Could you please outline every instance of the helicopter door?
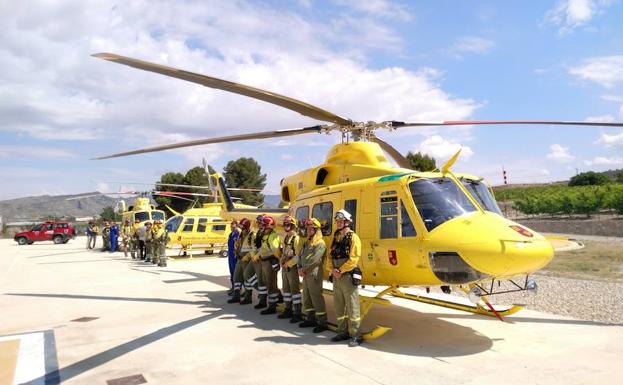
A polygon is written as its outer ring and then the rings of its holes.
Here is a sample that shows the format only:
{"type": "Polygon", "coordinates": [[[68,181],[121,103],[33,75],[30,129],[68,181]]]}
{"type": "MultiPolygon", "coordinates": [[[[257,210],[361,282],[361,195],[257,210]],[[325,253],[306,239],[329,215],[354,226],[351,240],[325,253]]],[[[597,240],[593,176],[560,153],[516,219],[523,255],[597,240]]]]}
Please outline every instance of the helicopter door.
{"type": "MultiPolygon", "coordinates": [[[[367,258],[368,262],[373,262],[375,267],[379,270],[385,270],[394,269],[399,265],[398,243],[403,227],[400,217],[401,213],[401,200],[398,194],[395,186],[381,188],[377,190],[375,196],[376,201],[375,204],[377,209],[376,230],[370,242],[371,250],[367,258]]],[[[375,227],[371,226],[372,230],[375,227]]]]}

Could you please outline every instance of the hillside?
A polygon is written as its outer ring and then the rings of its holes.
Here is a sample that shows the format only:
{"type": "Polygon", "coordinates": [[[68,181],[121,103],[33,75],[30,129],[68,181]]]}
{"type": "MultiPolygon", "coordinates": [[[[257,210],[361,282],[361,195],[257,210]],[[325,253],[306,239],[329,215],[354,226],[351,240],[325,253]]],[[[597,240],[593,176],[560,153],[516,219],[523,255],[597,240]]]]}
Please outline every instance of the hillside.
{"type": "Polygon", "coordinates": [[[0,215],[5,223],[9,222],[24,221],[36,221],[49,216],[58,217],[68,216],[77,217],[87,217],[96,215],[100,213],[105,206],[115,206],[117,199],[109,197],[105,195],[93,196],[75,200],[65,200],[68,198],[98,194],[98,192],[90,192],[81,194],[52,196],[48,195],[29,197],[0,201],[0,215]]]}

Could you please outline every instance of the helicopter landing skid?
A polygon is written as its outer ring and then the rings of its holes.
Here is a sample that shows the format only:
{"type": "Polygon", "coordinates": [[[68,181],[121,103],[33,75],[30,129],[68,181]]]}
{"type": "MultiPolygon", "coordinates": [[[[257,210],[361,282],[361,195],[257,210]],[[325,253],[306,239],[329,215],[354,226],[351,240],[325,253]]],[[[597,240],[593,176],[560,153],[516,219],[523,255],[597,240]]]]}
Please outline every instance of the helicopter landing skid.
{"type": "MultiPolygon", "coordinates": [[[[389,300],[380,298],[390,292],[394,288],[389,288],[377,294],[375,297],[369,297],[360,295],[360,316],[362,321],[374,304],[388,306],[392,304],[389,300]]],[[[393,328],[378,325],[370,331],[362,333],[362,338],[366,341],[373,340],[382,336],[393,328]]],[[[334,332],[337,332],[337,325],[328,321],[327,325],[329,329],[334,332]]],[[[285,307],[283,303],[279,303],[277,307],[278,312],[283,312],[285,307]]],[[[333,295],[333,290],[323,289],[323,294],[333,295]]],[[[306,318],[304,314],[302,318],[306,318]]]]}
{"type": "Polygon", "coordinates": [[[483,315],[492,317],[496,317],[502,321],[503,321],[502,317],[513,314],[523,309],[523,305],[513,305],[507,309],[503,310],[496,310],[485,298],[483,299],[488,308],[483,307],[479,304],[474,305],[470,305],[423,296],[405,293],[397,289],[390,292],[393,296],[415,301],[439,306],[483,315]]]}

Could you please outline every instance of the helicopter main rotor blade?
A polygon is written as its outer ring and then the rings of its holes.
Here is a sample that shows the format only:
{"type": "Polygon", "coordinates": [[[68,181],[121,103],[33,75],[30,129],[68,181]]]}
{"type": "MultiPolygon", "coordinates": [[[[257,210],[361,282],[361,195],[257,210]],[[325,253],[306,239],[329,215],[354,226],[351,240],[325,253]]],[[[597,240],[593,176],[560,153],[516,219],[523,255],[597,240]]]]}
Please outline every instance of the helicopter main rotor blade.
{"type": "Polygon", "coordinates": [[[443,126],[483,125],[562,125],[587,126],[623,127],[623,123],[594,122],[578,121],[559,121],[515,120],[474,120],[472,121],[450,121],[428,122],[412,122],[390,121],[392,128],[409,127],[443,126]]]}
{"type": "Polygon", "coordinates": [[[109,53],[98,53],[91,56],[122,64],[143,70],[153,72],[199,84],[204,86],[234,93],[271,103],[301,114],[318,120],[330,122],[341,125],[350,125],[351,121],[325,110],[307,103],[282,95],[257,88],[212,77],[167,66],[157,64],[109,53]]]}
{"type": "Polygon", "coordinates": [[[192,146],[237,141],[257,139],[266,139],[271,138],[292,136],[310,133],[319,133],[323,131],[323,129],[327,129],[331,126],[317,125],[308,127],[283,130],[269,131],[256,133],[244,134],[204,139],[177,143],[130,151],[94,158],[95,160],[99,160],[138,154],[154,152],[192,146]]]}
{"type": "Polygon", "coordinates": [[[370,141],[377,143],[380,147],[392,157],[401,168],[411,169],[412,168],[411,164],[408,159],[404,157],[401,153],[388,143],[374,135],[370,137],[370,141]]]}

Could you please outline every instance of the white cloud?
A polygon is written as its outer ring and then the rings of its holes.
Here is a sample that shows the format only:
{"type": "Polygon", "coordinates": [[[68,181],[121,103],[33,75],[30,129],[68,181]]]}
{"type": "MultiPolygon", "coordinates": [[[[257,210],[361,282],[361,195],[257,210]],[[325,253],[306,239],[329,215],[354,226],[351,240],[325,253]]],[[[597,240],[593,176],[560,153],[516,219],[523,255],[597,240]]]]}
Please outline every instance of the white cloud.
{"type": "Polygon", "coordinates": [[[76,157],[76,154],[65,150],[42,146],[22,145],[0,145],[0,158],[19,158],[23,159],[28,158],[35,158],[52,159],[63,158],[68,159],[76,157]]]}
{"type": "Polygon", "coordinates": [[[409,21],[413,19],[413,15],[406,6],[398,4],[385,0],[368,0],[364,1],[352,0],[336,0],[337,3],[348,6],[356,11],[361,12],[373,17],[382,17],[401,20],[399,21],[409,21]]]}
{"type": "Polygon", "coordinates": [[[623,82],[623,55],[615,55],[611,56],[606,56],[590,58],[584,61],[584,63],[575,67],[569,69],[570,74],[584,80],[589,80],[607,88],[611,88],[623,82]]]}
{"type": "Polygon", "coordinates": [[[606,114],[607,115],[594,116],[590,116],[585,119],[586,122],[595,122],[606,123],[610,123],[615,121],[615,119],[612,115],[606,114]]]}
{"type": "Polygon", "coordinates": [[[414,151],[419,151],[430,156],[434,157],[438,164],[441,164],[451,157],[461,148],[461,154],[458,159],[465,161],[470,159],[473,154],[473,152],[470,147],[462,145],[458,143],[450,141],[438,135],[434,135],[424,140],[414,151]]]}
{"type": "Polygon", "coordinates": [[[569,150],[568,147],[564,147],[558,144],[553,144],[549,147],[551,152],[546,155],[546,158],[561,163],[566,163],[571,161],[575,159],[575,157],[569,154],[569,150]]]}
{"type": "Polygon", "coordinates": [[[602,145],[605,147],[608,148],[614,147],[615,148],[623,148],[623,131],[620,132],[620,133],[612,135],[604,134],[602,134],[600,138],[594,143],[602,145]]]}
{"type": "Polygon", "coordinates": [[[587,24],[602,10],[612,4],[613,0],[560,0],[555,7],[546,12],[545,17],[545,21],[550,23],[559,27],[558,31],[559,35],[566,35],[572,32],[574,29],[587,24]]]}
{"type": "Polygon", "coordinates": [[[457,40],[453,46],[451,46],[448,52],[455,57],[459,58],[466,54],[484,54],[488,52],[496,46],[494,41],[478,37],[470,36],[466,36],[468,37],[463,37],[457,40]]]}
{"type": "Polygon", "coordinates": [[[623,103],[623,95],[610,94],[606,94],[601,96],[602,99],[608,101],[619,102],[623,103]]]}
{"type": "Polygon", "coordinates": [[[290,154],[282,154],[280,157],[281,160],[291,160],[295,158],[290,154]]]}
{"type": "Polygon", "coordinates": [[[623,166],[623,158],[613,157],[609,158],[607,157],[603,157],[597,156],[599,157],[596,157],[592,160],[584,161],[585,164],[589,166],[603,166],[614,167],[623,166]]]}
{"type": "Polygon", "coordinates": [[[103,193],[105,193],[112,192],[108,183],[102,182],[98,182],[96,185],[96,191],[103,193]]]}
{"type": "MultiPolygon", "coordinates": [[[[70,5],[44,2],[35,8],[19,3],[14,6],[0,38],[0,63],[1,67],[0,114],[3,118],[2,131],[43,139],[92,140],[113,136],[118,138],[119,149],[136,148],[185,140],[315,124],[313,120],[269,104],[89,57],[94,52],[114,52],[248,84],[300,99],[354,120],[424,120],[465,119],[478,107],[475,101],[451,96],[438,84],[437,70],[411,71],[399,67],[371,68],[366,63],[366,52],[377,49],[399,49],[400,39],[393,30],[371,19],[360,21],[344,16],[321,22],[308,21],[293,11],[271,9],[260,3],[214,2],[207,6],[202,1],[190,1],[182,8],[166,2],[135,1],[132,5],[105,3],[88,4],[79,2],[70,5]],[[61,18],[65,21],[62,25],[45,21],[61,18]]],[[[388,7],[387,16],[401,8],[387,2],[377,2],[365,7],[388,7]]],[[[197,154],[181,153],[195,160],[197,154]]]]}

